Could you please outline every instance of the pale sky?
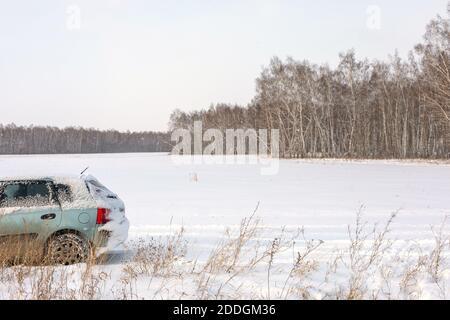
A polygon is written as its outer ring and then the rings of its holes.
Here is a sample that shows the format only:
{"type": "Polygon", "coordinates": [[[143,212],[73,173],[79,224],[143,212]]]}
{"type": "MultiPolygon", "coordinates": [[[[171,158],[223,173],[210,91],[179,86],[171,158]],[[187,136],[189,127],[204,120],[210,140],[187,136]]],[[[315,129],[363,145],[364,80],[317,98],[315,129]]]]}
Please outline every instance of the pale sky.
{"type": "Polygon", "coordinates": [[[255,94],[255,80],[274,55],[319,63],[336,64],[339,52],[354,48],[359,58],[384,59],[397,50],[402,57],[421,39],[428,21],[438,14],[445,15],[447,0],[348,0],[344,1],[328,0],[228,0],[216,1],[158,0],[87,0],[83,1],[45,0],[0,0],[0,123],[15,123],[19,125],[49,125],[62,127],[72,125],[105,129],[132,130],[166,130],[170,113],[174,109],[190,110],[208,107],[212,103],[221,102],[247,104],[255,94]]]}

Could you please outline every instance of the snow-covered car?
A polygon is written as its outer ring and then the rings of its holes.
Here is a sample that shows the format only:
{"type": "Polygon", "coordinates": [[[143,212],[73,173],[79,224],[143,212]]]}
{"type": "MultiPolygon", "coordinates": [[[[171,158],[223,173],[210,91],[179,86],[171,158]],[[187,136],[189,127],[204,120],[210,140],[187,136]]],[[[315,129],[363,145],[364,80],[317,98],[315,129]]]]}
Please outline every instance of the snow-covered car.
{"type": "Polygon", "coordinates": [[[85,261],[92,253],[96,257],[114,250],[122,244],[128,236],[129,222],[125,215],[125,207],[123,201],[95,178],[90,176],[72,177],[17,178],[0,179],[0,248],[26,239],[34,245],[38,244],[39,252],[52,263],[68,265],[85,261]]]}

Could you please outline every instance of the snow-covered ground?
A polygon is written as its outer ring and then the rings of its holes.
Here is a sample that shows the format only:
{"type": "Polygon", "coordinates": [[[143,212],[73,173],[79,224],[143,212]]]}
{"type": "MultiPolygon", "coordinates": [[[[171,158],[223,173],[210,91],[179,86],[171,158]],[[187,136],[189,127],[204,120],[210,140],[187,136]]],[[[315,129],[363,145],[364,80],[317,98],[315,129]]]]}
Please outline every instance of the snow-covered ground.
{"type": "MultiPolygon", "coordinates": [[[[450,164],[443,162],[308,160],[280,160],[279,174],[262,176],[259,165],[175,165],[166,154],[97,154],[87,155],[0,156],[0,176],[77,174],[89,165],[88,173],[93,175],[124,200],[130,225],[128,249],[136,239],[164,238],[185,227],[184,240],[187,245],[186,255],[176,264],[204,263],[223,237],[226,230],[237,231],[242,219],[250,216],[259,203],[255,216],[261,219],[260,231],[250,243],[265,246],[278,236],[284,226],[286,239],[295,234],[299,228],[304,228],[304,238],[324,241],[312,255],[318,265],[316,273],[301,279],[301,286],[307,283],[312,285],[310,292],[312,298],[325,298],[327,292],[336,292],[352,279],[353,269],[342,266],[335,271],[336,277],[326,280],[326,271],[332,269],[328,263],[340,252],[344,252],[349,244],[348,225],[354,225],[358,210],[363,206],[362,219],[367,222],[368,232],[375,222],[381,228],[393,212],[398,212],[387,238],[396,240],[389,250],[390,258],[395,259],[403,269],[394,270],[397,274],[390,279],[395,297],[408,297],[404,292],[401,296],[398,284],[414,260],[400,261],[413,246],[432,251],[435,241],[431,226],[439,227],[450,212],[450,164]]],[[[268,273],[268,260],[227,282],[226,275],[211,280],[206,297],[211,298],[221,285],[229,286],[223,291],[230,293],[225,297],[233,297],[232,291],[241,292],[235,297],[244,298],[284,297],[283,287],[287,284],[301,291],[298,283],[289,274],[298,251],[303,252],[305,244],[301,236],[292,247],[276,256],[268,273]]],[[[198,278],[169,279],[162,291],[161,279],[135,278],[134,298],[172,298],[197,297],[190,291],[198,282],[198,278]]],[[[448,298],[445,284],[450,287],[449,270],[443,262],[439,271],[442,279],[434,281],[424,273],[414,284],[418,289],[408,296],[415,298],[448,298]]],[[[110,287],[117,283],[130,255],[125,254],[113,263],[96,267],[110,274],[104,298],[118,298],[110,287]]],[[[368,290],[383,288],[378,298],[388,298],[380,271],[371,269],[374,274],[363,281],[368,290]]],[[[443,247],[443,257],[449,253],[449,243],[443,247]]],[[[5,287],[0,292],[2,297],[8,297],[5,287]]],[[[413,257],[421,255],[416,250],[413,257]]],[[[449,231],[446,225],[443,232],[449,231]]]]}

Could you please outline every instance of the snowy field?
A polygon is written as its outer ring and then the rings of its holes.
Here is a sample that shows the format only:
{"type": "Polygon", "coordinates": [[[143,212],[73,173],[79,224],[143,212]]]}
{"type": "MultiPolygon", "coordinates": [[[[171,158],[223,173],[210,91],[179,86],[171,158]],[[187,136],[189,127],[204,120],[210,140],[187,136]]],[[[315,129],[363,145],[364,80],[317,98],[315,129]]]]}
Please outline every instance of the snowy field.
{"type": "MultiPolygon", "coordinates": [[[[94,267],[92,272],[101,279],[92,298],[176,299],[185,298],[273,298],[277,299],[320,298],[405,298],[450,298],[450,270],[446,260],[449,252],[448,225],[443,221],[450,212],[450,164],[445,162],[354,161],[332,160],[280,160],[279,174],[268,176],[261,175],[259,165],[175,165],[166,154],[106,154],[91,155],[0,156],[0,176],[77,174],[85,168],[124,200],[130,225],[129,240],[122,251],[105,263],[94,267]],[[183,227],[182,240],[176,245],[180,255],[171,260],[171,266],[158,267],[159,272],[138,269],[135,254],[147,244],[157,244],[156,254],[168,254],[160,248],[172,241],[183,227]],[[249,227],[255,222],[255,231],[238,251],[233,241],[242,220],[251,216],[257,208],[249,227]],[[376,241],[393,212],[397,214],[380,244],[376,241]],[[361,212],[362,232],[354,235],[357,212],[361,212]],[[252,261],[252,256],[261,257],[261,261],[252,261]],[[378,228],[375,234],[370,234],[375,224],[378,228]],[[213,258],[212,251],[224,259],[213,258]],[[264,249],[273,253],[264,256],[264,249]]],[[[4,280],[0,285],[0,298],[35,298],[30,277],[28,285],[4,280]]],[[[67,286],[75,293],[82,280],[77,280],[86,266],[57,267],[57,273],[69,273],[73,278],[67,286]]],[[[14,273],[15,267],[1,273],[14,273]]]]}

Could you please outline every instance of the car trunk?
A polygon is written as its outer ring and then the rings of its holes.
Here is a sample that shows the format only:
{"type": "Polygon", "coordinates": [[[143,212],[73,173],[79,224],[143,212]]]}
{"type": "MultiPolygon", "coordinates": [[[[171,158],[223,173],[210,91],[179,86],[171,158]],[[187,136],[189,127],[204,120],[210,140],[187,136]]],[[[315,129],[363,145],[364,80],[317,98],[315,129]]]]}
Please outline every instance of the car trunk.
{"type": "Polygon", "coordinates": [[[107,232],[109,237],[104,251],[109,251],[115,249],[126,240],[129,227],[129,223],[125,215],[125,207],[124,203],[117,195],[102,184],[98,180],[92,176],[86,176],[84,179],[90,193],[97,205],[98,209],[107,209],[106,223],[100,223],[99,231],[104,233],[107,232]]]}

